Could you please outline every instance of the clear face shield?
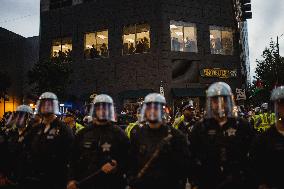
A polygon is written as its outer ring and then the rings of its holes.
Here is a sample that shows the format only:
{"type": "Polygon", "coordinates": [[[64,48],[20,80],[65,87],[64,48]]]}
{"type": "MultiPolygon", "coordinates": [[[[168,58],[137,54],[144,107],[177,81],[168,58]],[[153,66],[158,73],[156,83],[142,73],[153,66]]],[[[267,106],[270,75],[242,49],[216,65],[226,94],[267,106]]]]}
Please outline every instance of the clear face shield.
{"type": "Polygon", "coordinates": [[[275,123],[276,123],[280,124],[284,129],[284,99],[279,100],[274,102],[275,119],[275,123]]]}
{"type": "Polygon", "coordinates": [[[141,110],[140,122],[160,123],[162,123],[164,121],[165,117],[165,106],[163,104],[157,103],[146,103],[148,104],[143,104],[143,106],[141,110]]]}
{"type": "Polygon", "coordinates": [[[56,100],[50,99],[42,99],[44,100],[39,100],[37,103],[37,107],[36,111],[38,111],[35,113],[44,115],[49,114],[58,114],[59,112],[58,102],[56,100]]]}
{"type": "Polygon", "coordinates": [[[16,118],[15,123],[18,128],[23,128],[27,126],[30,118],[30,115],[26,112],[16,112],[15,115],[16,118]]]}
{"type": "Polygon", "coordinates": [[[230,117],[234,117],[236,116],[235,109],[234,110],[235,106],[234,101],[232,96],[218,96],[214,97],[208,97],[207,102],[206,114],[206,118],[221,118],[230,117]]]}
{"type": "Polygon", "coordinates": [[[16,126],[18,128],[23,128],[27,126],[29,121],[30,117],[29,113],[25,112],[17,111],[10,115],[8,119],[7,118],[6,126],[11,127],[16,126]]]}
{"type": "Polygon", "coordinates": [[[94,118],[98,121],[104,122],[107,121],[115,122],[115,113],[113,104],[109,103],[99,103],[92,105],[92,106],[90,110],[90,116],[94,118]]]}
{"type": "Polygon", "coordinates": [[[7,128],[10,128],[14,126],[15,124],[16,119],[15,114],[16,113],[12,113],[8,115],[6,120],[5,125],[7,128]]]}

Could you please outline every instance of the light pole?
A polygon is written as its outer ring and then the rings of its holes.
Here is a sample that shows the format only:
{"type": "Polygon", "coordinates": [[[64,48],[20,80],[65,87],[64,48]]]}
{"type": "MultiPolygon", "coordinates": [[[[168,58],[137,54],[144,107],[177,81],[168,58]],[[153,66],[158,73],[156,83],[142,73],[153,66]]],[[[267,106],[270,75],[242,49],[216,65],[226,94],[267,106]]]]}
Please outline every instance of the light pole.
{"type": "Polygon", "coordinates": [[[280,56],[279,44],[279,40],[283,35],[284,37],[284,34],[283,34],[279,36],[277,36],[277,43],[276,41],[277,47],[277,51],[279,58],[280,56]]]}
{"type": "Polygon", "coordinates": [[[281,61],[280,56],[279,40],[284,34],[279,35],[281,36],[277,36],[276,46],[277,50],[277,55],[276,70],[276,74],[275,72],[276,76],[276,82],[275,89],[277,87],[278,83],[278,63],[279,65],[281,61]]]}

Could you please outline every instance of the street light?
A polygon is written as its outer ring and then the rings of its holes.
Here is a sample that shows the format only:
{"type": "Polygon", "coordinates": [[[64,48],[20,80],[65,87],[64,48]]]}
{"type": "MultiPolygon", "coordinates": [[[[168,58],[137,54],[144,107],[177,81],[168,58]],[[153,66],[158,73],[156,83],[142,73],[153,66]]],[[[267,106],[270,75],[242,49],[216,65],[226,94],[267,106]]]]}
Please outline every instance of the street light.
{"type": "Polygon", "coordinates": [[[280,53],[279,52],[279,40],[284,34],[284,33],[279,36],[277,36],[277,44],[276,42],[277,46],[277,50],[279,56],[280,53]]]}
{"type": "MultiPolygon", "coordinates": [[[[276,46],[277,50],[277,57],[278,63],[280,63],[281,59],[280,61],[280,51],[279,44],[279,40],[284,34],[284,33],[279,36],[277,36],[276,46]]],[[[278,64],[276,63],[276,72],[275,70],[276,76],[276,82],[275,89],[277,87],[278,83],[278,65],[277,67],[278,64]]]]}

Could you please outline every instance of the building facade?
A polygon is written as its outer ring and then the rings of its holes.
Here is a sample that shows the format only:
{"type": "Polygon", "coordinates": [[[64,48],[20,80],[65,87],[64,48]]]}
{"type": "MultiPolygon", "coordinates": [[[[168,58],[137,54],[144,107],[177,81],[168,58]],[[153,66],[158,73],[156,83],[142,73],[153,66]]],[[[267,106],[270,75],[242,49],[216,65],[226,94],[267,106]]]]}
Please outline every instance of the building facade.
{"type": "Polygon", "coordinates": [[[24,96],[28,93],[27,88],[27,73],[29,69],[31,69],[32,65],[38,61],[39,53],[39,37],[34,37],[26,38],[7,30],[3,28],[0,28],[0,59],[1,73],[6,73],[11,85],[7,90],[5,102],[4,103],[4,98],[0,98],[0,118],[6,111],[15,111],[17,106],[23,103],[24,99],[24,96]]]}
{"type": "Polygon", "coordinates": [[[53,56],[64,56],[71,60],[74,71],[70,88],[70,93],[82,99],[89,94],[98,93],[107,93],[113,96],[119,109],[125,106],[131,106],[149,92],[158,92],[162,89],[170,105],[178,106],[192,98],[198,107],[204,107],[206,88],[215,81],[226,81],[234,91],[246,83],[244,74],[241,70],[239,32],[233,9],[233,2],[226,0],[127,0],[41,0],[40,48],[40,59],[47,59],[53,56]]]}
{"type": "Polygon", "coordinates": [[[249,51],[248,33],[248,28],[247,21],[246,21],[239,24],[240,35],[241,47],[241,61],[243,65],[243,70],[242,68],[243,75],[247,77],[247,84],[250,83],[251,83],[250,66],[249,51]]]}

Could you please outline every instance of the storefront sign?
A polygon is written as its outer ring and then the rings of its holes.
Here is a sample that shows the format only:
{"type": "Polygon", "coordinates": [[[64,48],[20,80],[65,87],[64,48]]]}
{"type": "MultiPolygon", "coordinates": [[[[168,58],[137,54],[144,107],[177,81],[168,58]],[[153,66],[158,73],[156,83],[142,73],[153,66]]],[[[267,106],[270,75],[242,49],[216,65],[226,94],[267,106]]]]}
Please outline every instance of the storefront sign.
{"type": "Polygon", "coordinates": [[[237,76],[237,70],[229,70],[217,68],[207,69],[208,68],[201,70],[201,76],[206,77],[224,78],[236,78],[237,76]]]}
{"type": "Polygon", "coordinates": [[[164,92],[163,81],[161,81],[160,88],[160,93],[163,97],[164,96],[164,92]]]}
{"type": "Polygon", "coordinates": [[[92,99],[93,99],[98,95],[95,93],[93,94],[91,94],[89,98],[92,99]]]}
{"type": "Polygon", "coordinates": [[[160,93],[163,97],[164,95],[164,89],[161,85],[160,89],[160,93]]]}
{"type": "Polygon", "coordinates": [[[246,93],[245,89],[242,89],[236,88],[236,98],[237,102],[239,100],[246,100],[246,93]]]}

